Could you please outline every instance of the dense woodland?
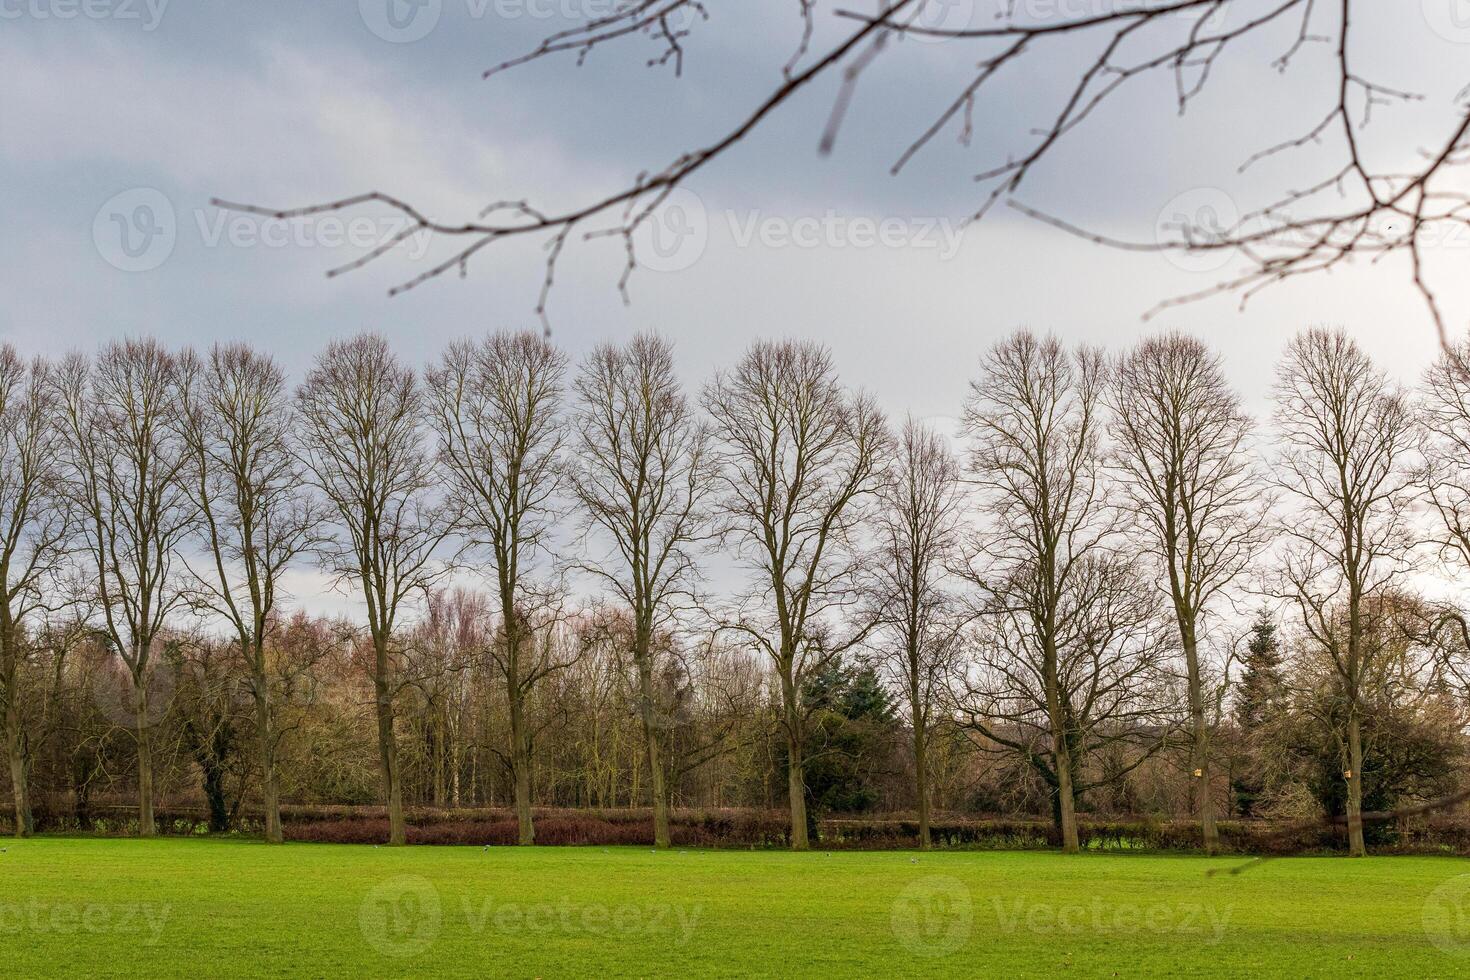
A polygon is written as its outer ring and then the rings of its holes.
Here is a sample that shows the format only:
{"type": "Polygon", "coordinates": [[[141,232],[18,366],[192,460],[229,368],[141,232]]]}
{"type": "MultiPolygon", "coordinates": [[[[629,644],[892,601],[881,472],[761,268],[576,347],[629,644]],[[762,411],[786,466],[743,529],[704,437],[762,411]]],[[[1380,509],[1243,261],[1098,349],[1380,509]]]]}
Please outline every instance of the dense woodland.
{"type": "Polygon", "coordinates": [[[154,808],[199,807],[212,831],[242,829],[282,840],[282,804],[384,806],[388,843],[404,843],[412,808],[508,808],[521,844],[535,843],[538,808],[647,808],[655,844],[670,843],[670,809],[753,807],[787,814],[791,847],[809,847],[825,816],[905,812],[927,847],[935,814],[1031,816],[1051,821],[1064,850],[1077,850],[1079,815],[1146,815],[1193,820],[1202,847],[1218,847],[1217,819],[1342,820],[1351,854],[1373,843],[1377,814],[1454,797],[1464,789],[1470,638],[1455,587],[1470,559],[1470,345],[1448,350],[1409,387],[1387,377],[1345,333],[1311,328],[1290,339],[1277,362],[1270,417],[1250,418],[1215,353],[1195,338],[1165,333],[1112,353],[1018,331],[979,356],[957,436],[884,414],[872,397],[842,384],[827,349],[793,341],[760,342],[696,390],[681,385],[669,342],[650,334],[599,347],[577,364],[538,334],[505,332],[453,345],[420,371],[371,334],[328,345],[298,385],[266,353],[238,344],[195,353],[133,339],[47,363],[0,351],[0,694],[14,828],[161,830],[154,808]],[[354,600],[355,616],[326,616],[309,602],[328,583],[354,600]]]}

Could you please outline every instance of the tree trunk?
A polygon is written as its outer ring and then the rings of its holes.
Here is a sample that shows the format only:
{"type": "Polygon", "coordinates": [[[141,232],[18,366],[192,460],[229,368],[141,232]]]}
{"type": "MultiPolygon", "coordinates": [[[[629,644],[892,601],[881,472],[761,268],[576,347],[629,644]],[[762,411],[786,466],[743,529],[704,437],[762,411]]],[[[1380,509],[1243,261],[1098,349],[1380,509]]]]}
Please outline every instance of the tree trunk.
{"type": "Polygon", "coordinates": [[[456,724],[456,729],[452,734],[449,763],[450,767],[450,805],[458,809],[461,805],[461,746],[456,724]]]}
{"type": "Polygon", "coordinates": [[[804,851],[810,848],[809,840],[802,757],[802,749],[799,736],[788,733],[788,790],[790,802],[791,834],[791,850],[804,851]]]}
{"type": "Polygon", "coordinates": [[[447,798],[445,771],[447,753],[445,745],[446,739],[447,716],[441,711],[435,711],[431,727],[431,736],[433,740],[431,759],[433,770],[433,797],[434,805],[441,808],[445,806],[447,798]]]}
{"type": "Polygon", "coordinates": [[[525,730],[524,709],[520,695],[512,695],[510,713],[515,806],[518,822],[518,843],[521,847],[534,845],[534,827],[531,798],[530,755],[527,734],[525,730]]]}
{"type": "Polygon", "coordinates": [[[399,770],[392,700],[386,677],[386,651],[380,647],[377,652],[378,668],[375,672],[376,711],[384,794],[388,811],[390,827],[389,846],[401,846],[406,844],[406,824],[402,801],[401,774],[399,770]]]}
{"type": "Polygon", "coordinates": [[[1209,737],[1197,651],[1197,645],[1192,628],[1186,628],[1184,643],[1188,677],[1188,688],[1193,738],[1191,757],[1191,771],[1195,786],[1197,811],[1201,825],[1203,847],[1206,854],[1215,854],[1219,847],[1219,842],[1210,783],[1209,752],[1209,737]]]}
{"type": "Polygon", "coordinates": [[[1044,664],[1044,670],[1049,722],[1051,729],[1058,793],[1057,810],[1063,853],[1078,853],[1080,849],[1075,810],[1075,799],[1073,787],[1071,750],[1066,735],[1064,714],[1062,710],[1055,652],[1048,652],[1044,664]]]}
{"type": "Polygon", "coordinates": [[[14,832],[16,837],[28,837],[35,831],[28,786],[29,768],[29,750],[19,708],[18,673],[18,658],[12,641],[17,632],[11,624],[8,607],[0,605],[0,645],[0,662],[5,672],[3,683],[5,706],[4,718],[0,718],[0,730],[6,739],[12,785],[15,825],[14,832]]]}
{"type": "MultiPolygon", "coordinates": [[[[1057,783],[1058,801],[1057,811],[1062,840],[1062,849],[1064,853],[1078,853],[1080,849],[1077,825],[1076,821],[1072,777],[1070,770],[1070,759],[1059,762],[1057,783]]],[[[1056,751],[1065,754],[1069,751],[1064,745],[1060,745],[1061,739],[1053,739],[1059,746],[1056,751]]]]}
{"type": "Polygon", "coordinates": [[[153,798],[153,769],[151,749],[150,723],[148,717],[148,694],[146,677],[134,674],[136,737],[138,764],[139,817],[139,836],[152,838],[157,833],[155,820],[153,798]]]}
{"type": "Polygon", "coordinates": [[[74,815],[79,827],[85,830],[91,827],[92,819],[90,808],[91,777],[95,771],[95,760],[80,750],[73,754],[71,762],[71,781],[74,798],[74,815]]]}
{"type": "Polygon", "coordinates": [[[800,708],[797,702],[797,691],[789,666],[781,670],[786,725],[788,756],[788,787],[791,827],[791,850],[802,851],[810,848],[806,805],[800,708]]]}
{"type": "Polygon", "coordinates": [[[521,622],[518,611],[510,600],[511,590],[502,583],[502,613],[505,626],[506,657],[505,670],[510,719],[511,763],[514,788],[514,802],[518,823],[518,846],[532,846],[535,842],[534,820],[532,811],[530,753],[530,738],[525,719],[525,694],[522,690],[519,663],[521,622]]]}
{"type": "Polygon", "coordinates": [[[1362,750],[1360,722],[1355,709],[1351,709],[1348,724],[1348,747],[1349,767],[1347,777],[1347,794],[1346,805],[1348,832],[1349,856],[1354,857],[1366,856],[1362,818],[1362,750]]]}
{"type": "Polygon", "coordinates": [[[18,709],[12,694],[7,705],[4,723],[10,767],[13,794],[15,826],[14,831],[16,837],[29,837],[34,831],[34,820],[29,796],[28,781],[29,762],[27,745],[18,709]]]}
{"type": "Polygon", "coordinates": [[[280,814],[279,781],[275,763],[275,738],[269,690],[265,676],[257,671],[254,678],[258,741],[259,762],[261,769],[264,827],[264,835],[267,843],[278,844],[283,842],[283,833],[280,814]]]}
{"type": "Polygon", "coordinates": [[[927,759],[927,739],[924,724],[915,711],[913,728],[916,786],[919,818],[919,849],[928,851],[931,846],[930,817],[930,806],[928,788],[927,759]]]}
{"type": "Polygon", "coordinates": [[[653,800],[654,822],[654,843],[656,848],[669,848],[671,844],[669,810],[662,762],[655,731],[648,728],[648,722],[644,722],[647,732],[646,742],[648,763],[651,775],[651,792],[653,800]]]}
{"type": "Polygon", "coordinates": [[[1211,790],[1211,773],[1208,756],[1208,748],[1203,736],[1197,730],[1195,738],[1195,769],[1199,774],[1196,780],[1197,807],[1200,818],[1204,853],[1211,855],[1216,854],[1219,849],[1219,834],[1214,811],[1214,803],[1211,790]]]}
{"type": "Polygon", "coordinates": [[[668,799],[658,737],[658,729],[654,717],[653,669],[651,651],[651,630],[640,627],[636,641],[637,649],[635,653],[639,675],[641,711],[646,757],[650,775],[650,785],[654,818],[654,844],[656,848],[670,848],[671,842],[668,799]]]}

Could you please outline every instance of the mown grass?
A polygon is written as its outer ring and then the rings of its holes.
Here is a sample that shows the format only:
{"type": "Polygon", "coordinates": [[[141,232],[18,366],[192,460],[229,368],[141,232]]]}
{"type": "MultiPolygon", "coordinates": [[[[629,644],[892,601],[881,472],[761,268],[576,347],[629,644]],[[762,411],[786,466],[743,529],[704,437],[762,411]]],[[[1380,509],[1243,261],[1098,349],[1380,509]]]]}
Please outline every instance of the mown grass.
{"type": "Polygon", "coordinates": [[[1239,867],[1243,860],[1128,854],[813,852],[675,850],[657,855],[644,848],[406,848],[299,844],[273,848],[252,841],[167,839],[153,841],[45,838],[0,845],[0,966],[7,976],[352,976],[433,975],[509,977],[806,975],[959,976],[1454,976],[1470,974],[1470,863],[1450,858],[1283,858],[1256,863],[1240,874],[1207,876],[1209,869],[1239,867]]]}

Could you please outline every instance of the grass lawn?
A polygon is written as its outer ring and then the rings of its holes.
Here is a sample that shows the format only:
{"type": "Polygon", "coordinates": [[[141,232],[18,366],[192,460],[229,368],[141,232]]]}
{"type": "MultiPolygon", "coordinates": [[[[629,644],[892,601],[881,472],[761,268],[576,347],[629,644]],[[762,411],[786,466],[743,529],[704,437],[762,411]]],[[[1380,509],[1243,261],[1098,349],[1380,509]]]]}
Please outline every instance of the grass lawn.
{"type": "Polygon", "coordinates": [[[1470,862],[1448,858],[1293,858],[1260,862],[1239,875],[1207,877],[1207,869],[1239,866],[1241,859],[1105,854],[987,853],[671,851],[622,848],[386,848],[300,844],[274,848],[248,841],[168,839],[152,841],[45,838],[0,845],[0,970],[7,976],[369,976],[423,974],[502,977],[807,975],[964,976],[1291,976],[1437,977],[1470,975],[1470,862]]]}

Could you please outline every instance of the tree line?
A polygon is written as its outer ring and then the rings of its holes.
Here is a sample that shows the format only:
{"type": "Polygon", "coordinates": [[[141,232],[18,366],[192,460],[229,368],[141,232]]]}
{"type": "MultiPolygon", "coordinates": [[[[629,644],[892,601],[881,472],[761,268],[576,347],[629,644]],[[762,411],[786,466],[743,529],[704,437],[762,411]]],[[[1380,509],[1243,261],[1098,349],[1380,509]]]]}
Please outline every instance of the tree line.
{"type": "Polygon", "coordinates": [[[0,349],[0,692],[16,834],[34,831],[33,786],[85,817],[95,792],[135,791],[138,834],[156,834],[155,801],[199,792],[217,830],[257,811],[266,840],[282,841],[281,801],[384,804],[392,845],[407,841],[406,805],[514,806],[520,844],[535,843],[535,805],[652,807],[655,846],[669,846],[672,806],[774,806],[789,811],[792,847],[810,847],[818,811],[916,810],[920,845],[928,848],[935,809],[1049,813],[1066,851],[1078,850],[1078,810],[1191,812],[1207,852],[1219,848],[1218,817],[1342,815],[1352,855],[1366,853],[1365,815],[1460,789],[1470,631],[1446,584],[1470,562],[1470,344],[1445,350],[1413,388],[1396,383],[1344,332],[1312,327],[1291,338],[1276,366],[1270,418],[1253,420],[1212,349],[1192,336],[1163,332],[1116,354],[1020,330],[982,354],[955,439],[913,418],[887,419],[872,396],[843,384],[822,345],[761,340],[695,391],[681,384],[669,340],[648,333],[598,347],[576,363],[539,334],[506,331],[452,344],[420,372],[372,333],[328,344],[296,386],[270,355],[239,343],[176,352],[151,339],[127,339],[51,362],[0,349]],[[354,600],[355,616],[313,615],[291,593],[329,582],[354,600]]]}

